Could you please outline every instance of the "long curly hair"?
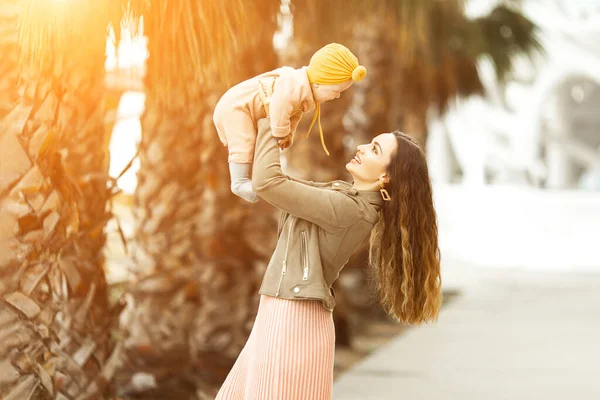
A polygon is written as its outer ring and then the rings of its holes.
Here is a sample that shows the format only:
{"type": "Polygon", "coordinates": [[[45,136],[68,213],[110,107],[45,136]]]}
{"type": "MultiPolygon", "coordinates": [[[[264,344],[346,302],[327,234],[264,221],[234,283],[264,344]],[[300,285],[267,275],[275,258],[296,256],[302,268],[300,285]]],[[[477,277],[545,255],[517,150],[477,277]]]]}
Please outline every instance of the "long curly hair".
{"type": "Polygon", "coordinates": [[[385,310],[397,320],[410,324],[418,324],[437,320],[442,300],[437,218],[433,203],[431,182],[424,152],[416,142],[404,133],[395,130],[397,150],[388,167],[389,182],[384,186],[391,197],[391,201],[384,201],[379,220],[372,232],[369,243],[369,261],[374,277],[375,287],[385,310]]]}

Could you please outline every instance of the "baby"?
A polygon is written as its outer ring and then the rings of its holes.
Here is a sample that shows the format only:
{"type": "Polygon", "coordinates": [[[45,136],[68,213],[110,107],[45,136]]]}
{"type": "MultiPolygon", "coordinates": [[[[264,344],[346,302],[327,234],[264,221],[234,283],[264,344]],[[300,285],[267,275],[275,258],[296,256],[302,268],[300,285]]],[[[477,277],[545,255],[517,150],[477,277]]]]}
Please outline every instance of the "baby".
{"type": "Polygon", "coordinates": [[[337,98],[355,82],[362,80],[366,74],[366,69],[358,64],[357,58],[343,45],[331,43],[318,50],[312,57],[308,66],[298,69],[283,67],[260,75],[242,82],[229,89],[221,98],[215,108],[213,119],[221,142],[228,147],[228,156],[232,192],[248,201],[253,203],[259,200],[251,185],[250,172],[257,133],[257,121],[269,116],[273,136],[278,139],[279,146],[282,150],[292,145],[295,131],[304,113],[316,109],[308,134],[317,120],[324,150],[329,155],[325,145],[320,120],[320,104],[337,98]]]}

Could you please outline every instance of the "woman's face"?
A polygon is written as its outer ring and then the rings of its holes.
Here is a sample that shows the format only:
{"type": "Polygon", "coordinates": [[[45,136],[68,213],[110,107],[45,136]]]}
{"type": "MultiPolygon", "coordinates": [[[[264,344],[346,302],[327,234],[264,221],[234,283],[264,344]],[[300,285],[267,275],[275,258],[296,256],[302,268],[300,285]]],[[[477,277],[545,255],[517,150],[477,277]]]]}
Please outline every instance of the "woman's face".
{"type": "Polygon", "coordinates": [[[348,89],[353,83],[352,79],[347,81],[339,84],[313,84],[313,90],[315,101],[319,103],[322,103],[339,98],[342,92],[348,89]]]}
{"type": "Polygon", "coordinates": [[[359,145],[357,148],[356,156],[346,164],[346,168],[353,177],[355,182],[359,182],[365,184],[378,183],[379,179],[386,174],[391,158],[395,153],[397,148],[397,141],[393,133],[385,133],[377,136],[368,144],[359,145]]]}

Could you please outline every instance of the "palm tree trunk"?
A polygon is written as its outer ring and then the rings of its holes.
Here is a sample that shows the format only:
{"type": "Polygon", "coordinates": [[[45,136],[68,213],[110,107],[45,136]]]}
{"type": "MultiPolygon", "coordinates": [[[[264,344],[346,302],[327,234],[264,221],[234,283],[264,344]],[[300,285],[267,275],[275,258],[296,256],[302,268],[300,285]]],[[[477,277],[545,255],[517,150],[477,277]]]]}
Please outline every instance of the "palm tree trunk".
{"type": "Polygon", "coordinates": [[[413,104],[409,105],[406,105],[403,111],[403,125],[402,130],[414,139],[416,140],[424,151],[426,150],[426,146],[428,130],[427,125],[427,115],[429,104],[413,104]]]}
{"type": "Polygon", "coordinates": [[[18,53],[18,0],[4,0],[0,3],[4,7],[0,12],[0,53],[3,57],[0,61],[0,120],[13,108],[18,96],[16,88],[18,77],[18,53]]]}
{"type": "MultiPolygon", "coordinates": [[[[86,63],[65,65],[62,80],[64,93],[61,99],[59,112],[63,143],[68,150],[65,154],[65,162],[70,172],[76,179],[82,195],[78,202],[82,235],[80,245],[76,255],[78,259],[90,264],[94,269],[102,271],[104,263],[102,250],[106,241],[105,225],[112,216],[107,205],[111,195],[109,171],[109,155],[108,146],[111,132],[104,128],[104,96],[105,92],[104,75],[104,47],[99,44],[94,59],[89,58],[86,63]]],[[[101,290],[106,291],[105,287],[101,290]]]]}
{"type": "MultiPolygon", "coordinates": [[[[0,314],[2,321],[0,364],[5,369],[0,375],[11,378],[1,383],[1,392],[9,398],[51,398],[65,396],[72,398],[103,398],[104,384],[111,379],[117,358],[110,343],[110,326],[116,319],[115,312],[109,312],[104,273],[94,254],[101,246],[92,247],[103,228],[91,229],[104,222],[87,217],[88,203],[82,195],[91,195],[81,174],[94,167],[93,154],[81,154],[68,138],[79,138],[78,146],[92,149],[101,159],[105,157],[101,146],[91,146],[84,143],[100,133],[94,127],[103,117],[97,94],[102,84],[92,72],[103,67],[103,57],[96,69],[91,68],[98,59],[91,58],[86,65],[77,65],[76,57],[63,58],[56,54],[34,67],[24,67],[19,88],[14,77],[19,67],[12,55],[18,54],[17,34],[0,36],[1,48],[11,50],[3,61],[1,69],[8,71],[2,83],[4,99],[11,98],[2,108],[11,111],[0,116],[1,147],[0,192],[2,231],[0,249],[0,314]]],[[[0,17],[1,32],[14,32],[20,4],[16,1],[4,1],[0,17]]],[[[97,189],[95,202],[102,202],[102,191],[97,189]]],[[[97,42],[103,42],[103,32],[97,42]]]]}
{"type": "MultiPolygon", "coordinates": [[[[155,26],[148,26],[149,53],[146,83],[146,109],[142,118],[142,140],[140,146],[140,165],[134,210],[138,225],[136,229],[136,257],[140,264],[139,280],[131,287],[132,302],[125,316],[126,352],[125,368],[118,383],[125,395],[144,398],[165,396],[181,399],[210,398],[215,395],[246,341],[256,314],[260,281],[275,244],[276,220],[273,209],[263,202],[248,204],[231,193],[226,150],[220,142],[212,121],[213,110],[219,97],[226,89],[224,81],[235,83],[276,67],[276,58],[272,44],[279,1],[269,0],[253,5],[263,7],[263,24],[255,29],[255,39],[252,46],[241,53],[238,68],[215,73],[213,81],[195,84],[192,76],[168,83],[161,72],[160,55],[170,50],[156,33],[155,26]],[[163,93],[170,93],[172,101],[166,102],[163,93]]],[[[179,71],[188,71],[194,55],[177,53],[179,65],[171,66],[179,71]]]]}
{"type": "Polygon", "coordinates": [[[399,56],[395,58],[390,68],[394,72],[389,83],[390,91],[390,98],[388,119],[389,123],[393,129],[397,129],[407,134],[418,142],[425,152],[428,131],[427,128],[427,114],[430,106],[434,106],[433,101],[428,94],[428,89],[424,88],[422,83],[423,77],[417,78],[412,82],[409,83],[405,81],[410,78],[411,70],[419,69],[417,67],[407,68],[404,66],[399,56]],[[422,92],[419,91],[419,87],[422,87],[422,92]]]}
{"type": "Polygon", "coordinates": [[[367,69],[368,73],[364,80],[352,88],[353,94],[346,116],[348,131],[352,132],[352,155],[356,150],[357,145],[370,142],[374,137],[382,133],[393,131],[395,127],[390,123],[388,115],[398,114],[399,110],[391,108],[391,100],[394,96],[392,83],[395,75],[394,66],[395,58],[394,53],[390,51],[391,45],[388,31],[382,22],[383,18],[380,14],[372,14],[356,23],[353,30],[353,43],[356,56],[367,69]]]}

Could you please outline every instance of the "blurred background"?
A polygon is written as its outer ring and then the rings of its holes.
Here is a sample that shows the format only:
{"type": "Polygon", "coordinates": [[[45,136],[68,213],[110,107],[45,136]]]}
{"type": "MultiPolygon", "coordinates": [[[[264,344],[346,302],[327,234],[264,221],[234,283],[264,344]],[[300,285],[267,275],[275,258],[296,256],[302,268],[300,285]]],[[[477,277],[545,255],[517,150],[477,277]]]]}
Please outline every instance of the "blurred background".
{"type": "MultiPolygon", "coordinates": [[[[383,132],[399,129],[413,136],[426,149],[438,217],[445,305],[436,324],[411,328],[387,319],[371,287],[365,242],[337,280],[335,399],[451,399],[600,398],[596,361],[600,355],[600,253],[600,0],[326,0],[224,0],[220,2],[183,0],[0,0],[0,253],[0,396],[7,399],[66,398],[212,399],[248,337],[258,305],[258,285],[275,245],[277,213],[263,202],[249,204],[231,194],[226,153],[212,124],[212,112],[218,99],[231,85],[282,65],[301,67],[324,44],[337,41],[349,47],[368,70],[367,77],[337,100],[324,105],[322,119],[329,158],[316,137],[298,137],[293,147],[283,153],[285,173],[317,181],[349,178],[344,167],[358,145],[383,132]]],[[[299,132],[308,129],[309,117],[300,122],[299,132]]]]}

